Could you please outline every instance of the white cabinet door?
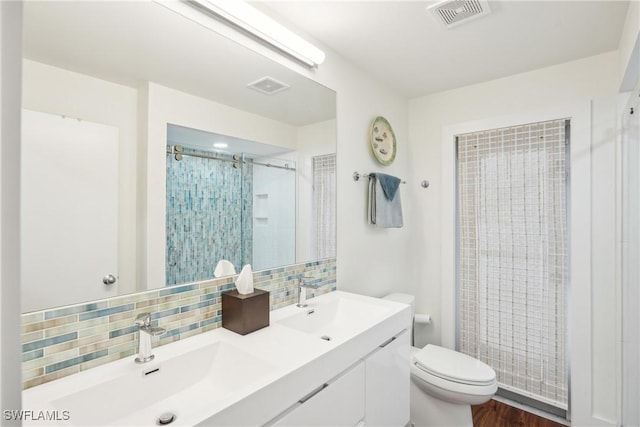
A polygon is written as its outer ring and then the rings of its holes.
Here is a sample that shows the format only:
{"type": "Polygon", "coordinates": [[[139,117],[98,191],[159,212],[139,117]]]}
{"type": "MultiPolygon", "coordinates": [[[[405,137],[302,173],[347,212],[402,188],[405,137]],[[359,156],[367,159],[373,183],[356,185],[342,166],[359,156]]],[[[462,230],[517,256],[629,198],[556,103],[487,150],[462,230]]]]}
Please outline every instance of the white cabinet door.
{"type": "Polygon", "coordinates": [[[341,376],[330,382],[310,397],[303,398],[273,425],[278,426],[355,426],[363,420],[365,411],[365,372],[364,363],[360,362],[341,376]]]}
{"type": "Polygon", "coordinates": [[[410,384],[410,346],[409,333],[405,331],[393,339],[384,343],[373,353],[366,358],[366,403],[365,426],[404,426],[410,421],[410,400],[409,396],[410,384]]]}

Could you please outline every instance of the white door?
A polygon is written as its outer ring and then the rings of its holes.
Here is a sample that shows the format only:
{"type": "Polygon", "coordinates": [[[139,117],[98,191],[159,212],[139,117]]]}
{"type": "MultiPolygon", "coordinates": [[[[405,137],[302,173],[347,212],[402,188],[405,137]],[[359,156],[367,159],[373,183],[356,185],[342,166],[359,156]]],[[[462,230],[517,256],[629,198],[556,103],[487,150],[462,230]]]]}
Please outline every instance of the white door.
{"type": "Polygon", "coordinates": [[[32,311],[117,295],[117,282],[109,285],[103,283],[103,277],[111,275],[117,278],[118,207],[118,128],[45,113],[23,110],[21,154],[21,271],[22,312],[32,311]]]}

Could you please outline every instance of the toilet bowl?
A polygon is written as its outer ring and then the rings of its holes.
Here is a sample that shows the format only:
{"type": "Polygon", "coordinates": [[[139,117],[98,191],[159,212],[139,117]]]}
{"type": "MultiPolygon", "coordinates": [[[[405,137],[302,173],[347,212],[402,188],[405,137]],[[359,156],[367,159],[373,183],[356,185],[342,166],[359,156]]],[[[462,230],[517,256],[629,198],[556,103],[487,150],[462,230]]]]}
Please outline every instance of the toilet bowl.
{"type": "MultiPolygon", "coordinates": [[[[410,362],[411,379],[410,400],[411,424],[416,427],[431,426],[473,426],[471,405],[481,404],[491,399],[497,390],[497,382],[495,372],[492,368],[477,359],[453,350],[429,344],[422,349],[412,347],[410,362]]],[[[414,312],[414,297],[407,294],[391,294],[384,298],[394,301],[409,304],[414,312]]]]}
{"type": "Polygon", "coordinates": [[[464,354],[445,348],[429,344],[422,349],[413,349],[411,360],[411,422],[415,427],[428,426],[473,426],[471,405],[481,404],[490,400],[497,390],[497,381],[493,369],[478,360],[464,354]]]}

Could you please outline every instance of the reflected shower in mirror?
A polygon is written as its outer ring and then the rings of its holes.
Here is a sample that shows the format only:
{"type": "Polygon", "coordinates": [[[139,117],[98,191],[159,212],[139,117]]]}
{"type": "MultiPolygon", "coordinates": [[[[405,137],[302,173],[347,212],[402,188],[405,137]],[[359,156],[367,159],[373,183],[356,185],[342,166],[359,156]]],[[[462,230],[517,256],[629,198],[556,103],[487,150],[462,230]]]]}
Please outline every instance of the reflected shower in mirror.
{"type": "Polygon", "coordinates": [[[295,263],[296,195],[296,182],[295,151],[274,146],[169,124],[168,128],[166,197],[167,205],[167,233],[166,276],[168,285],[196,281],[237,272],[247,263],[257,270],[295,263]],[[222,259],[233,264],[226,270],[217,266],[222,259]]]}

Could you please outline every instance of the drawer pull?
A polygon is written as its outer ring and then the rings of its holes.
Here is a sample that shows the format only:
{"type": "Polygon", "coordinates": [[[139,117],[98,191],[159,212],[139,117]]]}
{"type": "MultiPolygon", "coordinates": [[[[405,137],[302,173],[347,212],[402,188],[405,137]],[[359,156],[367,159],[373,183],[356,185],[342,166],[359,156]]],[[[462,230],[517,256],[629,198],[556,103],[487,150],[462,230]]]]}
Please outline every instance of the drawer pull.
{"type": "Polygon", "coordinates": [[[378,346],[381,348],[385,347],[396,339],[396,336],[391,337],[391,338],[384,342],[380,345],[378,346]]]}
{"type": "Polygon", "coordinates": [[[328,385],[329,384],[325,383],[320,386],[299,400],[299,403],[303,404],[304,403],[320,392],[325,389],[328,385]]]}

